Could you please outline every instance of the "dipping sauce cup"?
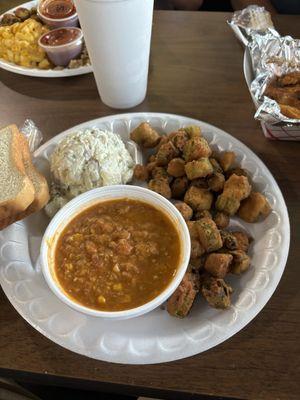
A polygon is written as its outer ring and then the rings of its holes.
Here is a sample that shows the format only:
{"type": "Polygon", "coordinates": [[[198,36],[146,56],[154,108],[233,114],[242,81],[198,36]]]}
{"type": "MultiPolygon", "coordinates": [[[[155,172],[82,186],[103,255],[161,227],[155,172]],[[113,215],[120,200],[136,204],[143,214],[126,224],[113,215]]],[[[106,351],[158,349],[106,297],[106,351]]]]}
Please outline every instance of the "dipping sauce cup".
{"type": "Polygon", "coordinates": [[[81,53],[83,46],[83,34],[81,29],[72,27],[59,28],[48,32],[41,36],[38,43],[41,48],[44,49],[51,62],[57,66],[67,66],[71,60],[77,57],[81,53]]]}
{"type": "Polygon", "coordinates": [[[72,0],[44,0],[39,2],[38,9],[38,14],[42,21],[51,28],[68,27],[76,27],[79,25],[77,12],[74,4],[72,0]]]}

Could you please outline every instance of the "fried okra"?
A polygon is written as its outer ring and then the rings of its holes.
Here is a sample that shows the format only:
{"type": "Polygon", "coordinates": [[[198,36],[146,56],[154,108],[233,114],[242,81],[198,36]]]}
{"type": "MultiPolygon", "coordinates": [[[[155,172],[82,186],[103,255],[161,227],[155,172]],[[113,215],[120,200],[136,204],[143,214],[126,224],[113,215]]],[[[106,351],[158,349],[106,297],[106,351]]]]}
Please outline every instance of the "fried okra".
{"type": "Polygon", "coordinates": [[[192,161],[204,157],[209,157],[211,154],[211,150],[209,146],[207,141],[202,137],[194,137],[196,138],[189,139],[186,143],[183,149],[183,155],[186,162],[192,161]]]}
{"type": "Polygon", "coordinates": [[[189,312],[197,295],[199,290],[198,291],[197,275],[191,272],[187,272],[184,276],[182,281],[179,286],[173,294],[167,301],[167,310],[170,315],[180,318],[184,318],[189,312]]]}
{"type": "Polygon", "coordinates": [[[200,188],[193,186],[191,186],[186,192],[184,198],[184,202],[188,204],[194,211],[201,210],[210,210],[211,206],[212,206],[213,196],[211,192],[209,190],[200,188]]]}
{"type": "Polygon", "coordinates": [[[198,238],[198,232],[196,224],[196,221],[187,221],[187,225],[190,235],[191,239],[193,239],[198,240],[199,236],[198,238]]]}
{"type": "Polygon", "coordinates": [[[185,145],[189,138],[188,134],[183,130],[181,130],[177,132],[176,133],[172,138],[172,141],[175,147],[181,152],[182,152],[185,145]]]}
{"type": "Polygon", "coordinates": [[[229,250],[236,250],[238,245],[236,237],[230,232],[228,231],[221,230],[220,232],[222,240],[223,240],[223,246],[229,250]]]}
{"type": "Polygon", "coordinates": [[[247,253],[247,252],[249,248],[249,239],[248,235],[243,232],[237,231],[236,232],[232,232],[232,235],[236,238],[237,244],[237,250],[241,250],[247,253]]]}
{"type": "Polygon", "coordinates": [[[238,176],[234,174],[225,182],[223,192],[218,197],[216,203],[216,207],[218,211],[222,211],[229,215],[234,215],[239,208],[241,200],[245,199],[249,196],[251,189],[249,182],[247,177],[243,176],[238,176]]]}
{"type": "Polygon", "coordinates": [[[182,198],[186,192],[188,187],[188,179],[185,177],[179,177],[181,178],[176,178],[171,184],[172,197],[176,199],[182,198]]]}
{"type": "Polygon", "coordinates": [[[161,179],[153,179],[149,181],[148,186],[149,189],[154,191],[160,194],[164,197],[168,199],[172,198],[171,197],[171,190],[169,185],[168,180],[159,178],[161,179]]]}
{"type": "Polygon", "coordinates": [[[189,138],[200,137],[202,135],[200,127],[196,125],[192,125],[179,129],[187,133],[189,138]]]}
{"type": "Polygon", "coordinates": [[[208,158],[202,157],[202,158],[188,162],[185,166],[185,172],[189,180],[206,177],[207,176],[213,173],[213,168],[208,158]]]}
{"type": "Polygon", "coordinates": [[[223,171],[218,161],[213,157],[212,157],[209,159],[211,164],[213,167],[215,173],[223,173],[223,171]]]}
{"type": "Polygon", "coordinates": [[[198,179],[194,179],[190,182],[190,186],[193,186],[204,189],[208,189],[208,184],[206,179],[204,178],[196,178],[198,179]]]}
{"type": "Polygon", "coordinates": [[[200,220],[198,219],[206,218],[206,217],[211,219],[212,217],[212,216],[210,212],[211,211],[205,210],[200,210],[195,213],[195,220],[200,220]]]}
{"type": "Polygon", "coordinates": [[[219,162],[224,172],[228,171],[233,165],[235,161],[236,157],[235,153],[231,151],[225,151],[227,152],[222,153],[219,158],[219,162]]]}
{"type": "Polygon", "coordinates": [[[151,175],[153,179],[164,179],[168,180],[169,178],[168,174],[165,168],[164,167],[160,167],[156,166],[152,169],[151,175]]]}
{"type": "Polygon", "coordinates": [[[238,216],[245,221],[251,223],[258,221],[260,217],[265,218],[270,214],[271,208],[265,196],[260,193],[256,192],[252,192],[248,198],[242,202],[238,212],[238,216]]]}
{"type": "Polygon", "coordinates": [[[137,164],[136,166],[135,164],[133,175],[134,179],[142,181],[147,181],[149,178],[149,173],[147,167],[139,164],[137,164]]]}
{"type": "Polygon", "coordinates": [[[219,309],[224,309],[228,308],[231,304],[231,298],[232,288],[228,285],[227,285],[223,279],[219,279],[211,276],[207,276],[203,281],[201,289],[201,293],[208,303],[213,307],[219,309]]]}
{"type": "Polygon", "coordinates": [[[210,253],[206,259],[204,266],[205,270],[211,274],[213,276],[217,278],[224,278],[228,272],[229,270],[230,263],[232,262],[233,258],[234,257],[230,254],[222,253],[210,253]]]}
{"type": "Polygon", "coordinates": [[[230,253],[233,257],[233,259],[232,263],[230,267],[230,272],[238,275],[248,270],[248,269],[250,265],[250,258],[244,251],[240,250],[235,250],[230,252],[230,253]]]}
{"type": "Polygon", "coordinates": [[[181,177],[185,175],[185,162],[183,159],[179,158],[173,158],[169,163],[167,169],[168,174],[174,177],[181,177]]]}
{"type": "Polygon", "coordinates": [[[178,151],[175,147],[172,142],[168,142],[161,145],[157,152],[156,158],[157,162],[156,160],[158,166],[167,166],[170,161],[174,158],[178,156],[179,152],[178,151]]]}
{"type": "Polygon", "coordinates": [[[191,241],[191,256],[190,254],[191,259],[197,259],[201,257],[205,252],[205,250],[201,243],[200,244],[199,240],[193,239],[191,241]]]}
{"type": "Polygon", "coordinates": [[[222,212],[217,212],[214,216],[214,218],[213,218],[216,224],[219,229],[224,229],[229,225],[230,219],[228,215],[222,212]]]}
{"type": "Polygon", "coordinates": [[[145,122],[143,122],[135,129],[130,133],[130,139],[137,143],[139,145],[143,148],[153,148],[159,143],[160,139],[160,135],[153,129],[149,123],[145,122]]]}
{"type": "Polygon", "coordinates": [[[23,7],[20,7],[16,9],[14,13],[16,17],[20,19],[21,21],[25,21],[26,19],[30,18],[30,10],[27,9],[23,7]]]}
{"type": "Polygon", "coordinates": [[[223,190],[225,179],[224,175],[222,173],[216,172],[208,179],[208,185],[211,190],[215,192],[219,192],[223,190]]]}
{"type": "Polygon", "coordinates": [[[203,246],[206,252],[212,252],[217,250],[221,248],[223,244],[221,236],[219,231],[215,223],[212,219],[206,217],[196,221],[196,226],[198,231],[198,235],[200,242],[203,246]]]}
{"type": "Polygon", "coordinates": [[[185,220],[188,221],[192,218],[193,212],[192,208],[185,203],[183,202],[179,202],[175,204],[175,206],[179,211],[182,215],[185,220]]]}

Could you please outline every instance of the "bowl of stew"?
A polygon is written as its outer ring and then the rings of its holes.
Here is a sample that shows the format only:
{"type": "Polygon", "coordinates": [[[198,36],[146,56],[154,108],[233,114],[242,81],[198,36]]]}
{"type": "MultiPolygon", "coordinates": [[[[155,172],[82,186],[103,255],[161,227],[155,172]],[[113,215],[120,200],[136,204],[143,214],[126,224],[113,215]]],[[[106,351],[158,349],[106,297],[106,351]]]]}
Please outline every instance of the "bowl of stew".
{"type": "Polygon", "coordinates": [[[162,196],[145,188],[128,185],[114,185],[91,190],[77,197],[65,205],[53,218],[45,232],[41,246],[41,262],[43,274],[51,290],[66,304],[76,310],[92,316],[114,319],[125,319],[139,316],[156,308],[169,298],[179,285],[187,269],[190,256],[190,236],[184,219],[174,205],[162,196]]]}

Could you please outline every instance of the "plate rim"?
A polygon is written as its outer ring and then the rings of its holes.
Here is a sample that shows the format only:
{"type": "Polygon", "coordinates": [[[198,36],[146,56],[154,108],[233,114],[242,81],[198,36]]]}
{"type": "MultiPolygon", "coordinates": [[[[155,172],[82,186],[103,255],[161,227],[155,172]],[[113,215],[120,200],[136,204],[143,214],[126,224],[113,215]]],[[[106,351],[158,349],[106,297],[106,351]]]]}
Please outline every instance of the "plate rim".
{"type": "MultiPolygon", "coordinates": [[[[20,75],[42,78],[60,78],[65,77],[78,76],[92,72],[92,65],[87,65],[72,69],[54,70],[52,69],[48,70],[44,70],[36,68],[29,68],[23,67],[13,63],[7,61],[0,58],[0,68],[13,73],[20,75]]],[[[0,15],[0,20],[5,13],[11,13],[15,10],[20,7],[29,8],[37,5],[37,0],[32,0],[21,4],[6,11],[0,15]]]]}
{"type": "Polygon", "coordinates": [[[182,355],[180,350],[174,355],[173,351],[170,356],[161,361],[153,361],[149,362],[146,360],[122,361],[122,356],[112,358],[101,352],[101,358],[93,355],[92,351],[86,348],[74,350],[74,348],[53,335],[49,334],[44,328],[37,325],[27,317],[19,305],[12,303],[7,291],[1,285],[4,292],[10,302],[20,315],[34,328],[53,342],[75,353],[89,357],[93,359],[119,364],[136,365],[145,365],[165,363],[187,358],[198,355],[224,342],[246,327],[263,309],[271,298],[278,286],[286,266],[290,245],[290,222],[287,207],[281,191],[275,179],[270,171],[260,158],[247,146],[238,139],[221,129],[203,121],[181,115],[167,113],[145,112],[135,112],[133,113],[125,113],[117,114],[96,118],[76,125],[61,132],[42,145],[34,153],[35,158],[49,146],[74,130],[82,128],[85,126],[91,126],[98,122],[106,122],[106,120],[141,118],[148,120],[152,118],[173,118],[186,119],[191,123],[201,124],[207,128],[213,128],[217,134],[221,132],[224,136],[234,140],[242,147],[246,147],[257,164],[259,168],[263,167],[269,174],[273,187],[277,190],[283,207],[282,212],[284,219],[284,231],[285,229],[284,241],[281,246],[282,250],[281,259],[278,263],[281,267],[277,272],[273,277],[273,283],[265,293],[263,299],[251,307],[251,313],[249,313],[235,326],[230,328],[226,333],[221,335],[215,334],[211,339],[211,343],[205,344],[200,352],[197,349],[197,344],[195,344],[195,351],[190,351],[186,354],[182,355]]]}

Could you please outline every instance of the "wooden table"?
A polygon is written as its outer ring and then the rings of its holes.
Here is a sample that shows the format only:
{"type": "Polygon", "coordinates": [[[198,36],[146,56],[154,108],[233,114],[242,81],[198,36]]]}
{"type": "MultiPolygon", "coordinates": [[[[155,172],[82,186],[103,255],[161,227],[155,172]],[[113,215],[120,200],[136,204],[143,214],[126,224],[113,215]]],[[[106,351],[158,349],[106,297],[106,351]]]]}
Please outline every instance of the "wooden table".
{"type": "MultiPolygon", "coordinates": [[[[299,399],[299,378],[300,310],[299,271],[300,252],[299,248],[300,202],[300,171],[299,143],[271,142],[265,139],[259,125],[253,118],[254,108],[243,77],[242,64],[243,50],[226,23],[229,15],[221,13],[156,12],[154,23],[148,98],[133,111],[155,111],[181,114],[209,122],[229,132],[250,147],[266,164],[272,172],[281,188],[288,206],[292,228],[292,242],[286,270],[277,290],[262,312],[244,329],[226,342],[200,355],[176,362],[158,365],[136,366],[118,365],[92,360],[75,354],[56,345],[38,333],[21,318],[1,292],[0,300],[0,374],[23,380],[131,394],[146,395],[172,399],[206,398],[206,396],[223,396],[238,399],[288,400],[299,399]]],[[[68,79],[34,79],[0,71],[0,125],[12,123],[22,124],[25,118],[31,117],[41,129],[47,139],[72,126],[87,120],[115,113],[100,102],[92,74],[68,79]]],[[[275,22],[281,33],[300,36],[299,17],[279,16],[275,22]]]]}

